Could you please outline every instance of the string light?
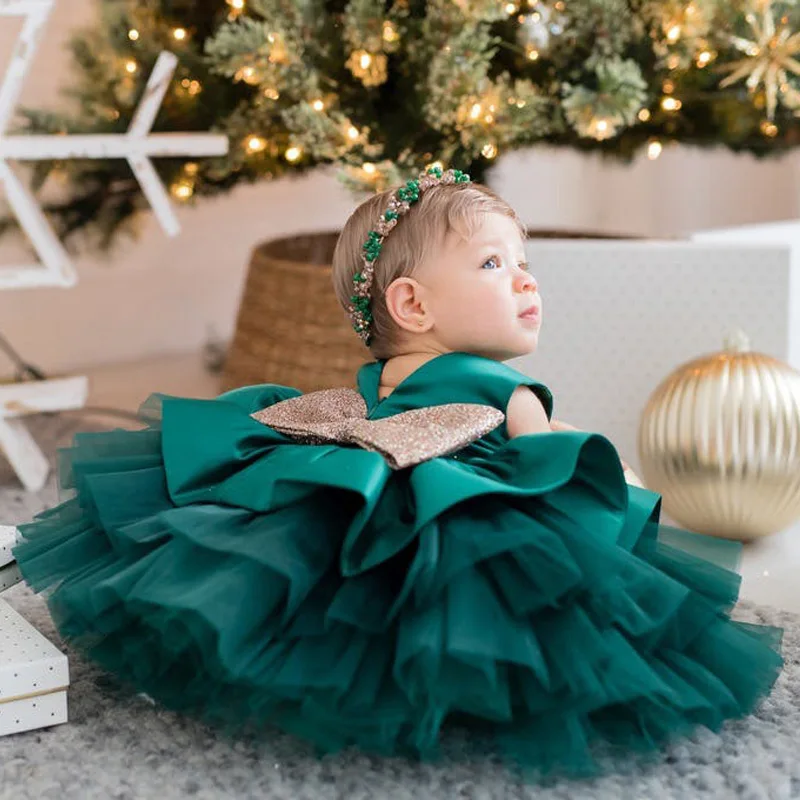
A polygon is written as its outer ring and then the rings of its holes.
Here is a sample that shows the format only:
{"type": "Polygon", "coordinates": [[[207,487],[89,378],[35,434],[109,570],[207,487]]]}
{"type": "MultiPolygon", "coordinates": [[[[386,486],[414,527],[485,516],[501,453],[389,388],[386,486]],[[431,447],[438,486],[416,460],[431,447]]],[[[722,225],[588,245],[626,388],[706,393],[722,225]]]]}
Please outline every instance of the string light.
{"type": "Polygon", "coordinates": [[[649,109],[643,108],[638,113],[638,118],[641,122],[645,122],[649,121],[651,117],[651,113],[649,109]]]}
{"type": "Polygon", "coordinates": [[[488,159],[492,159],[496,157],[497,153],[497,147],[492,143],[487,143],[482,149],[482,155],[488,159]]]}
{"type": "Polygon", "coordinates": [[[174,183],[171,187],[171,194],[179,200],[185,200],[190,198],[194,192],[194,188],[192,183],[188,181],[181,181],[174,183]]]}
{"type": "Polygon", "coordinates": [[[604,119],[597,120],[593,126],[595,131],[594,135],[599,139],[605,138],[608,132],[609,126],[608,121],[604,119]]]}
{"type": "Polygon", "coordinates": [[[187,37],[187,30],[181,27],[177,27],[172,32],[173,37],[178,41],[184,41],[187,37]]]}
{"type": "Polygon", "coordinates": [[[774,123],[768,120],[763,120],[760,124],[760,128],[762,133],[769,138],[773,138],[777,136],[779,132],[778,126],[774,123]]]}
{"type": "Polygon", "coordinates": [[[252,84],[257,83],[257,79],[255,73],[255,68],[251,66],[246,66],[237,71],[235,78],[238,80],[244,80],[245,83],[252,84]]]}
{"type": "Polygon", "coordinates": [[[359,136],[359,132],[356,127],[351,125],[348,129],[347,133],[348,137],[352,140],[356,140],[359,136]]]}
{"type": "Polygon", "coordinates": [[[399,34],[392,22],[387,20],[383,22],[382,35],[384,40],[388,43],[395,43],[399,38],[399,34]]]}
{"type": "Polygon", "coordinates": [[[266,140],[262,137],[253,135],[248,138],[246,145],[248,152],[253,153],[262,152],[266,148],[267,144],[266,140]]]}
{"type": "Polygon", "coordinates": [[[128,38],[132,41],[136,41],[138,40],[140,35],[138,30],[134,29],[130,29],[128,32],[128,38]]]}
{"type": "Polygon", "coordinates": [[[289,162],[293,163],[297,161],[301,158],[302,154],[302,149],[297,146],[290,146],[285,152],[285,157],[289,162]]]}
{"type": "Polygon", "coordinates": [[[471,108],[469,113],[470,119],[477,120],[481,114],[482,108],[481,104],[476,102],[471,108]]]}
{"type": "Polygon", "coordinates": [[[235,20],[243,12],[245,5],[245,0],[225,0],[231,8],[231,11],[228,16],[228,20],[231,21],[235,20]]]}
{"type": "Polygon", "coordinates": [[[125,68],[128,73],[131,74],[136,73],[138,66],[135,60],[130,59],[126,61],[125,68]]]}
{"type": "Polygon", "coordinates": [[[279,99],[281,93],[274,87],[267,87],[264,91],[264,96],[273,101],[279,99]]]}
{"type": "Polygon", "coordinates": [[[656,160],[661,154],[663,150],[663,147],[660,141],[656,140],[651,140],[648,145],[647,152],[647,156],[649,160],[656,160]]]}
{"type": "Polygon", "coordinates": [[[194,176],[198,173],[199,165],[195,162],[187,162],[184,166],[184,170],[187,175],[194,176]]]}
{"type": "Polygon", "coordinates": [[[662,109],[666,111],[675,111],[679,110],[682,106],[682,102],[676,98],[672,97],[666,97],[662,99],[661,104],[662,109]]]}
{"type": "Polygon", "coordinates": [[[184,78],[181,82],[181,86],[186,90],[189,95],[194,96],[198,94],[202,91],[202,86],[200,82],[194,79],[184,78]]]}
{"type": "Polygon", "coordinates": [[[529,60],[534,61],[539,60],[539,53],[537,49],[531,45],[526,45],[526,55],[529,60]]]}
{"type": "Polygon", "coordinates": [[[362,69],[368,69],[372,61],[372,56],[369,52],[364,52],[359,55],[359,64],[362,69]]]}
{"type": "Polygon", "coordinates": [[[512,2],[508,2],[505,6],[505,11],[509,16],[515,14],[519,10],[517,4],[512,2]]]}
{"type": "Polygon", "coordinates": [[[712,54],[708,51],[701,51],[697,56],[696,63],[699,68],[703,68],[709,64],[712,58],[712,54]]]}
{"type": "Polygon", "coordinates": [[[322,111],[324,108],[324,104],[323,100],[318,98],[313,101],[312,104],[313,109],[317,111],[322,111]]]}
{"type": "Polygon", "coordinates": [[[674,91],[675,87],[673,81],[667,80],[662,83],[662,88],[665,94],[670,94],[674,91]]]}
{"type": "Polygon", "coordinates": [[[373,163],[367,162],[362,165],[362,167],[365,173],[369,175],[374,175],[376,171],[376,165],[373,163]]]}
{"type": "Polygon", "coordinates": [[[679,40],[681,33],[681,29],[679,25],[674,25],[669,28],[666,35],[668,40],[671,44],[675,44],[679,40]]]}

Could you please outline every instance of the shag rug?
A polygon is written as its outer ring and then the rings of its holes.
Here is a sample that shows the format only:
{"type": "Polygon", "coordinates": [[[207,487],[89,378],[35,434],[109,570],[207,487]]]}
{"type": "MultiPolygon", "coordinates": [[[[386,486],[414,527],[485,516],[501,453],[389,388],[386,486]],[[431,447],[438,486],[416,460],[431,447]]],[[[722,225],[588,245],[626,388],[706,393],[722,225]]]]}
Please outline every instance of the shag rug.
{"type": "MultiPolygon", "coordinates": [[[[800,616],[742,602],[735,612],[735,617],[784,627],[786,666],[772,694],[752,717],[728,723],[718,735],[703,729],[665,749],[657,760],[639,765],[628,760],[614,773],[590,781],[559,781],[547,786],[527,785],[500,762],[484,756],[463,759],[467,744],[453,733],[444,744],[442,760],[432,764],[367,756],[351,751],[319,759],[302,743],[278,732],[266,739],[225,739],[202,724],[161,709],[142,696],[126,694],[114,681],[70,652],[69,722],[62,726],[0,738],[0,798],[18,800],[166,800],[183,797],[201,800],[364,800],[368,798],[416,800],[510,800],[515,797],[530,800],[704,800],[708,799],[783,800],[800,796],[800,616]]],[[[0,462],[0,524],[18,524],[57,501],[53,480],[40,494],[24,493],[8,466],[0,462]]],[[[21,585],[2,595],[34,626],[61,647],[43,601],[21,585]]],[[[49,454],[70,438],[77,420],[58,417],[34,418],[31,427],[35,437],[49,454]]]]}

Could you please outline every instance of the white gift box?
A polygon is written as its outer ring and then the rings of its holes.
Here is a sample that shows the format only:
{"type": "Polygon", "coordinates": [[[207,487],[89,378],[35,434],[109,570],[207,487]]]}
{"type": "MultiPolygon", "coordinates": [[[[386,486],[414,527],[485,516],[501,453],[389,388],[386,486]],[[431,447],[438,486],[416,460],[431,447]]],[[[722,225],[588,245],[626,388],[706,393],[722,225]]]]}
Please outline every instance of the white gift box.
{"type": "Polygon", "coordinates": [[[69,682],[68,658],[62,653],[7,603],[0,599],[0,736],[43,728],[67,722],[67,690],[69,682]]]}
{"type": "Polygon", "coordinates": [[[793,260],[791,243],[766,236],[738,241],[730,234],[712,241],[666,240],[529,239],[525,247],[531,271],[540,285],[544,308],[543,327],[537,352],[514,361],[511,365],[549,386],[555,396],[555,417],[583,429],[608,435],[628,463],[638,468],[638,425],[649,395],[674,368],[696,357],[723,349],[725,338],[739,329],[749,336],[752,347],[800,368],[800,260],[793,260]]]}
{"type": "Polygon", "coordinates": [[[22,577],[14,559],[12,553],[12,548],[15,544],[17,539],[17,528],[10,526],[0,526],[0,593],[22,581],[22,577]]]}

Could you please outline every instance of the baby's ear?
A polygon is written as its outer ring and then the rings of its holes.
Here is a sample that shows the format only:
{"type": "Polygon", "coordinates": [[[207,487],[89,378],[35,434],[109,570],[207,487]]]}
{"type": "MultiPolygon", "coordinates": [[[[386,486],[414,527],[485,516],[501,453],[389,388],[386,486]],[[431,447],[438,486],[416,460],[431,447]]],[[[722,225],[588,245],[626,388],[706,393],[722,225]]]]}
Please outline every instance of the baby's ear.
{"type": "Polygon", "coordinates": [[[388,313],[396,324],[401,329],[418,333],[423,332],[429,328],[432,321],[429,318],[424,300],[424,289],[415,279],[406,277],[402,277],[394,280],[387,289],[384,297],[388,313]]]}

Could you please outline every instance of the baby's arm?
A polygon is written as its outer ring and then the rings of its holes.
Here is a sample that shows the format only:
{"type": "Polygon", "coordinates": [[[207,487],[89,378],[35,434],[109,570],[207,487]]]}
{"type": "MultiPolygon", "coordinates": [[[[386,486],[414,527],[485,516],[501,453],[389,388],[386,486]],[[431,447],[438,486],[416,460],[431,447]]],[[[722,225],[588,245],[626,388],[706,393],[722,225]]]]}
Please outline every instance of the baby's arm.
{"type": "Polygon", "coordinates": [[[549,432],[551,428],[547,415],[540,399],[527,386],[518,386],[510,398],[506,412],[508,433],[510,438],[528,434],[549,432]]]}
{"type": "MultiPolygon", "coordinates": [[[[644,487],[640,479],[626,462],[620,458],[621,463],[624,471],[624,476],[627,483],[644,489],[644,487]]],[[[566,423],[556,420],[552,420],[551,425],[551,431],[577,431],[578,429],[566,423]]]]}

